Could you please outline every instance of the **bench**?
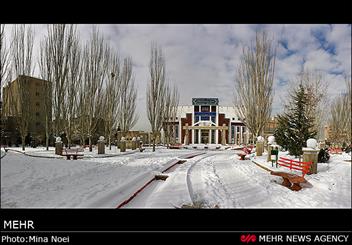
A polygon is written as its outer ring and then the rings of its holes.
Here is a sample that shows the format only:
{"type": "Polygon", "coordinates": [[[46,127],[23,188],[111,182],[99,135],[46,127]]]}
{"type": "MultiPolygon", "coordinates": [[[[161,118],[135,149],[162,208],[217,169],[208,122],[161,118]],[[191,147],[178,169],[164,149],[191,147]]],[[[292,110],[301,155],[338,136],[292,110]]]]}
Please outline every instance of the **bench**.
{"type": "Polygon", "coordinates": [[[170,149],[181,149],[182,148],[182,144],[172,144],[174,145],[170,145],[169,148],[170,149]]]}
{"type": "Polygon", "coordinates": [[[83,153],[79,153],[79,152],[83,152],[85,150],[80,148],[71,149],[67,149],[66,147],[65,151],[66,152],[62,155],[67,157],[67,160],[71,160],[71,155],[73,159],[73,160],[77,160],[77,157],[80,156],[84,156],[84,154],[83,153]]]}
{"type": "Polygon", "coordinates": [[[292,190],[293,191],[298,191],[302,189],[303,188],[299,185],[302,183],[306,183],[307,181],[304,177],[289,173],[284,172],[270,171],[271,175],[280,176],[283,178],[283,182],[282,185],[292,190]]]}
{"type": "Polygon", "coordinates": [[[298,170],[302,172],[302,177],[306,176],[304,175],[310,172],[310,168],[312,164],[312,162],[302,162],[295,160],[282,157],[281,156],[277,162],[278,165],[288,168],[291,170],[298,170]]]}

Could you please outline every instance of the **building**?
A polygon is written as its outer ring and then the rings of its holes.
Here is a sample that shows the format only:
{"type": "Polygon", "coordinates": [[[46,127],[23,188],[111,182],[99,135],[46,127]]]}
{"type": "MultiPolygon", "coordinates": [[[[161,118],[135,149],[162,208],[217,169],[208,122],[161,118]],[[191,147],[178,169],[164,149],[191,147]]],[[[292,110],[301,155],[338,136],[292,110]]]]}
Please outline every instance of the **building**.
{"type": "Polygon", "coordinates": [[[176,121],[171,123],[175,125],[174,136],[178,143],[187,144],[247,144],[249,141],[249,133],[246,127],[236,114],[234,107],[219,106],[219,102],[218,98],[192,98],[192,106],[178,106],[176,121]]]}
{"type": "MultiPolygon", "coordinates": [[[[4,129],[13,129],[17,128],[10,125],[23,119],[21,114],[24,105],[29,112],[28,134],[27,137],[39,143],[45,142],[45,129],[46,115],[48,115],[48,122],[51,122],[51,98],[45,96],[46,92],[50,87],[50,82],[40,79],[28,76],[21,75],[13,81],[3,87],[3,105],[2,112],[4,119],[4,129]],[[45,102],[47,103],[49,112],[45,113],[45,102]],[[24,93],[27,98],[21,104],[20,100],[24,98],[24,93]]],[[[9,132],[4,135],[12,138],[19,133],[17,131],[9,132]]]]}
{"type": "Polygon", "coordinates": [[[263,137],[266,138],[269,136],[272,136],[274,134],[276,127],[277,129],[278,123],[277,118],[275,117],[271,117],[267,122],[264,127],[264,130],[263,137]]]}

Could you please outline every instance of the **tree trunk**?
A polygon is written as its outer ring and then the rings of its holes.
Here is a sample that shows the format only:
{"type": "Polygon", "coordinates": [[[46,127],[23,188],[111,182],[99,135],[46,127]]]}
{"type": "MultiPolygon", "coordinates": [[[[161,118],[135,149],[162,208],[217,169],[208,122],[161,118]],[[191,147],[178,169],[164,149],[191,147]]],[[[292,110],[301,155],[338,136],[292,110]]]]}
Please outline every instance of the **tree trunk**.
{"type": "Polygon", "coordinates": [[[49,148],[49,136],[50,135],[46,134],[46,149],[48,152],[49,148]]]}
{"type": "Polygon", "coordinates": [[[22,150],[25,151],[25,137],[23,136],[21,137],[22,141],[22,150]]]}
{"type": "Polygon", "coordinates": [[[46,149],[48,152],[49,148],[49,131],[48,133],[49,129],[48,124],[48,119],[46,115],[46,149]]]}
{"type": "Polygon", "coordinates": [[[92,152],[92,147],[91,136],[89,136],[88,140],[89,138],[89,151],[92,152]]]}
{"type": "Polygon", "coordinates": [[[109,144],[109,150],[111,150],[111,138],[110,134],[108,138],[109,144]]]}
{"type": "Polygon", "coordinates": [[[155,152],[155,137],[153,136],[152,140],[153,148],[153,152],[155,152]]]}

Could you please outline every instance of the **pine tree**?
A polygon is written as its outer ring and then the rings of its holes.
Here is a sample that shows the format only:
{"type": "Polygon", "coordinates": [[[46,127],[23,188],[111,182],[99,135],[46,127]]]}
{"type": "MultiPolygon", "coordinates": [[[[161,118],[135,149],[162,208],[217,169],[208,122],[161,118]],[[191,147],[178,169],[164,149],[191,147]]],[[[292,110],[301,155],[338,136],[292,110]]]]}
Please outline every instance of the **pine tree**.
{"type": "Polygon", "coordinates": [[[285,116],[287,115],[280,115],[277,117],[278,125],[274,132],[274,135],[276,143],[281,146],[286,150],[288,149],[289,138],[288,138],[287,134],[288,122],[288,118],[285,116]]]}
{"type": "Polygon", "coordinates": [[[288,107],[288,110],[283,115],[279,116],[279,125],[274,135],[278,144],[288,149],[290,155],[299,156],[302,154],[302,147],[305,147],[307,139],[312,138],[316,136],[316,131],[312,128],[314,128],[314,118],[307,115],[307,111],[306,109],[308,101],[307,93],[301,83],[298,88],[294,92],[291,96],[291,103],[288,107]]]}

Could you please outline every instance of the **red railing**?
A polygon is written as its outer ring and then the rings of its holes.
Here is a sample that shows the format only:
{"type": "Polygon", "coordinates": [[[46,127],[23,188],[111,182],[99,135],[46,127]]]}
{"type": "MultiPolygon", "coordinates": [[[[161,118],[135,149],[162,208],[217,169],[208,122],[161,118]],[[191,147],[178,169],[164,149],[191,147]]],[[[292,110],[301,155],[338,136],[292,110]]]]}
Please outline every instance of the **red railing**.
{"type": "Polygon", "coordinates": [[[277,163],[281,166],[289,168],[291,170],[297,170],[302,171],[302,177],[306,176],[304,175],[308,173],[309,173],[312,162],[302,162],[295,160],[282,157],[280,157],[277,163]]]}

